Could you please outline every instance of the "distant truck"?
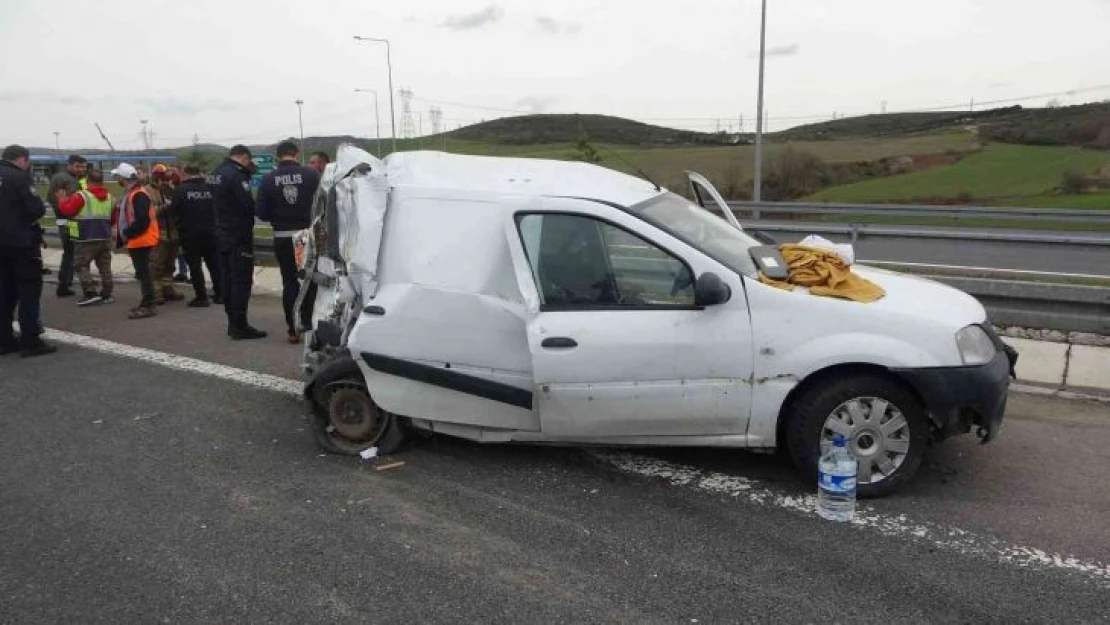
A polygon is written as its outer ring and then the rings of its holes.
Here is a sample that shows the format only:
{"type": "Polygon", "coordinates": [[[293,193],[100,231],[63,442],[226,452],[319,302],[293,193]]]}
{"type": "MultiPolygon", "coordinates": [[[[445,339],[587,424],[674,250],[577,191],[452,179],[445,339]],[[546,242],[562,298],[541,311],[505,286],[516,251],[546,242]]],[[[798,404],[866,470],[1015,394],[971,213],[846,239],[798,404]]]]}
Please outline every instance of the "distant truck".
{"type": "Polygon", "coordinates": [[[726,221],[699,204],[640,179],[586,163],[413,152],[391,154],[384,161],[346,144],[324,174],[310,231],[305,231],[304,279],[297,305],[298,321],[306,336],[303,358],[305,401],[315,439],[327,451],[353,454],[375,445],[383,454],[396,450],[413,429],[481,441],[626,446],[695,446],[785,450],[805,475],[815,476],[818,457],[836,435],[845,436],[860,466],[859,489],[864,497],[888,494],[915,474],[930,443],[975,429],[985,443],[999,432],[1015,355],[997,338],[980,303],[960,291],[920,278],[855,265],[852,270],[885,288],[886,297],[866,304],[777,289],[758,280],[766,245],[745,233],[706,179],[690,175],[698,202],[716,202],[726,221]]]}

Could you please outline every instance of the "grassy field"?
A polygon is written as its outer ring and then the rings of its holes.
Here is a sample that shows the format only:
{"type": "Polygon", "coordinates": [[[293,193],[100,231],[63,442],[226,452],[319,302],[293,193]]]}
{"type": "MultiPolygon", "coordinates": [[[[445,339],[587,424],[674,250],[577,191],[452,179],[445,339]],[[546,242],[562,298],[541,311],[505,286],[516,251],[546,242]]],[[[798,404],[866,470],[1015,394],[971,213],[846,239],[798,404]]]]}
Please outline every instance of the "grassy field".
{"type": "MultiPolygon", "coordinates": [[[[722,189],[730,183],[737,184],[751,179],[754,162],[754,147],[749,145],[692,147],[648,147],[610,146],[603,144],[597,146],[603,159],[602,165],[631,174],[634,170],[620,158],[642,169],[660,184],[674,190],[685,189],[685,170],[698,171],[722,189]]],[[[976,140],[968,133],[943,133],[928,135],[878,139],[864,138],[833,141],[795,141],[785,144],[767,143],[764,158],[768,159],[787,146],[811,153],[830,163],[869,161],[893,156],[939,154],[949,151],[965,151],[977,148],[976,140]]],[[[447,150],[456,153],[483,155],[559,159],[571,159],[576,154],[572,143],[529,146],[519,146],[447,140],[447,150]]],[[[433,147],[430,143],[424,146],[429,149],[442,149],[442,144],[433,147]]]]}
{"type": "Polygon", "coordinates": [[[1020,206],[1110,209],[1107,194],[1087,194],[1076,196],[1052,195],[1066,170],[1073,169],[1088,172],[1110,163],[1110,152],[1067,147],[1045,147],[993,144],[953,165],[825,189],[806,199],[820,201],[868,203],[873,202],[909,203],[930,198],[955,198],[962,195],[971,197],[971,203],[1020,206]]]}

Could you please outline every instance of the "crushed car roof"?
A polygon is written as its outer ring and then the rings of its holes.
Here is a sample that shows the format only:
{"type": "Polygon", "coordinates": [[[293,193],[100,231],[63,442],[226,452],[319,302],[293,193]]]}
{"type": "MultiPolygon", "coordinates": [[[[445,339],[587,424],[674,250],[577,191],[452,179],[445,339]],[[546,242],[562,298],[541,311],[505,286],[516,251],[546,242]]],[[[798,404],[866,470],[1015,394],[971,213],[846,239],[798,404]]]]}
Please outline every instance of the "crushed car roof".
{"type": "Polygon", "coordinates": [[[391,153],[385,160],[385,168],[391,187],[419,187],[437,189],[454,189],[510,195],[549,196],[568,196],[603,200],[627,206],[649,199],[661,193],[654,185],[642,179],[606,168],[581,162],[538,159],[476,156],[427,151],[391,153]]]}

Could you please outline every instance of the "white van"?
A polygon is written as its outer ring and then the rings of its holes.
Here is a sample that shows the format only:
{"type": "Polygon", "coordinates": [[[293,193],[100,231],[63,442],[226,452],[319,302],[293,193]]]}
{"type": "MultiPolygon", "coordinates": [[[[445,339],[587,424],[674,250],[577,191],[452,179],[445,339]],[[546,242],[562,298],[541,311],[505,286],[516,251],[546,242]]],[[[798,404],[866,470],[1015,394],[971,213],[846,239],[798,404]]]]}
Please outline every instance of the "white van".
{"type": "MultiPolygon", "coordinates": [[[[985,443],[1000,429],[1015,354],[998,339],[978,301],[959,291],[925,279],[859,266],[851,269],[885,289],[885,297],[867,304],[775,288],[760,282],[753,251],[763,245],[735,223],[645,180],[584,163],[413,152],[392,154],[383,161],[353,146],[343,146],[324,175],[306,251],[297,320],[305,334],[305,396],[315,437],[328,451],[354,453],[371,446],[392,452],[413,429],[487,442],[728,447],[787,451],[804,474],[815,475],[817,457],[836,435],[844,435],[859,464],[860,493],[872,496],[888,493],[914,474],[929,443],[975,428],[985,443]]],[[[721,198],[702,177],[692,175],[697,198],[721,198]]]]}

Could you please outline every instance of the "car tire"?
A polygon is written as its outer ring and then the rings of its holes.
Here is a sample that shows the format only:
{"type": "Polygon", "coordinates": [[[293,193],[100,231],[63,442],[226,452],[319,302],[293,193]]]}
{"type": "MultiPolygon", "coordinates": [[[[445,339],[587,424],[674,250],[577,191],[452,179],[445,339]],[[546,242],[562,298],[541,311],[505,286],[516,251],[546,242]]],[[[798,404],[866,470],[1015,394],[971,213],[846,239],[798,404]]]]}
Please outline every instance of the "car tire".
{"type": "Polygon", "coordinates": [[[787,447],[792,460],[804,477],[812,484],[817,480],[817,467],[821,452],[822,439],[828,442],[835,433],[848,438],[848,447],[861,466],[857,486],[857,496],[864,498],[883,497],[893,492],[914,476],[921,464],[930,436],[927,412],[914,392],[894,378],[876,374],[850,374],[824,380],[803,392],[790,406],[785,432],[787,447]]]}
{"type": "Polygon", "coordinates": [[[367,448],[376,446],[380,455],[394,453],[402,447],[405,441],[405,431],[397,416],[378,407],[367,390],[357,364],[349,356],[343,355],[323,365],[309,387],[305,400],[308,425],[318,446],[325,452],[346,455],[358,455],[367,448]],[[347,425],[336,418],[335,410],[352,409],[353,417],[347,425]],[[339,406],[336,402],[346,402],[347,406],[339,406]],[[360,420],[372,420],[359,426],[360,420]]]}

